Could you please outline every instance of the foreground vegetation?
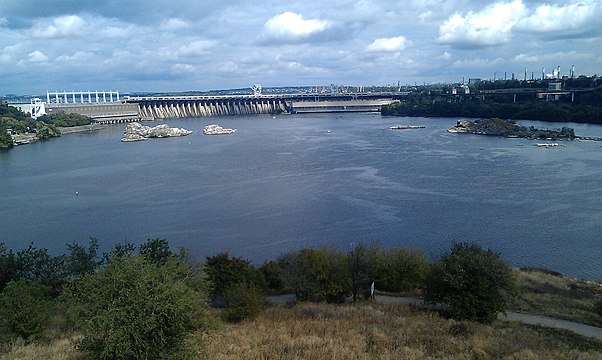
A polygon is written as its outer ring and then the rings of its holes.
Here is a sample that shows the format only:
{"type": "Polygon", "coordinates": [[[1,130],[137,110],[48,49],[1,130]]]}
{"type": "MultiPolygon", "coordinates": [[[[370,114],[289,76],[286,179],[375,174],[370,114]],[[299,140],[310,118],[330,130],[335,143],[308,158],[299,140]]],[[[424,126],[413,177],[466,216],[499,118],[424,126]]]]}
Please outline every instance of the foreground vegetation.
{"type": "MultiPolygon", "coordinates": [[[[300,303],[295,305],[270,307],[254,319],[208,331],[194,333],[187,339],[186,346],[197,349],[190,358],[203,359],[500,359],[599,359],[602,355],[602,343],[573,335],[569,332],[521,325],[517,323],[496,322],[490,325],[444,318],[435,313],[400,305],[381,305],[368,303],[340,305],[308,303],[300,303]]],[[[75,339],[63,339],[46,344],[14,345],[0,358],[11,359],[35,359],[46,358],[72,360],[87,358],[85,354],[74,348],[75,339]]]]}
{"type": "Polygon", "coordinates": [[[126,243],[116,245],[109,253],[98,254],[98,241],[91,239],[88,245],[70,244],[65,255],[50,256],[46,250],[30,246],[19,251],[7,250],[0,242],[0,353],[2,358],[124,359],[177,358],[477,358],[501,357],[520,358],[596,358],[601,355],[602,343],[567,333],[498,322],[495,315],[511,306],[519,306],[522,311],[546,314],[568,313],[575,320],[597,324],[602,317],[602,304],[598,299],[597,284],[565,279],[551,272],[512,270],[496,253],[473,244],[456,244],[438,261],[430,261],[420,251],[404,248],[385,249],[377,243],[357,246],[347,253],[328,248],[293,251],[255,268],[248,260],[223,253],[210,256],[201,264],[189,261],[185,250],[173,251],[166,240],[150,239],[139,247],[126,243]],[[440,312],[414,309],[406,306],[385,306],[371,302],[370,284],[380,292],[415,295],[443,306],[440,312]],[[299,303],[291,306],[266,308],[265,294],[296,293],[299,303]],[[514,298],[517,283],[519,295],[514,298]]]}
{"type": "Polygon", "coordinates": [[[486,325],[474,322],[446,319],[431,312],[418,310],[405,306],[366,304],[348,305],[298,304],[290,308],[277,307],[269,309],[254,320],[228,327],[212,336],[208,344],[208,353],[212,359],[482,359],[497,358],[520,359],[599,359],[602,354],[602,343],[588,340],[563,332],[499,322],[492,325],[486,325]]]}

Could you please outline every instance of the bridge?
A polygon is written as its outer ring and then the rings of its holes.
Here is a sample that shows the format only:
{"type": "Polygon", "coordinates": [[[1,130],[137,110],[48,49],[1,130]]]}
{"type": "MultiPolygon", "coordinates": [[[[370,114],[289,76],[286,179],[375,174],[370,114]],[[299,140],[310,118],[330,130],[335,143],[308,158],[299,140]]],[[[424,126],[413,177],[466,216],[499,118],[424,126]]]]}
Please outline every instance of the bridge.
{"type": "Polygon", "coordinates": [[[382,93],[344,93],[322,94],[270,94],[228,95],[170,96],[131,97],[125,99],[126,103],[133,104],[138,104],[140,117],[144,119],[158,119],[178,117],[197,117],[227,115],[241,115],[291,113],[342,112],[379,112],[382,106],[396,101],[408,93],[382,93]]]}

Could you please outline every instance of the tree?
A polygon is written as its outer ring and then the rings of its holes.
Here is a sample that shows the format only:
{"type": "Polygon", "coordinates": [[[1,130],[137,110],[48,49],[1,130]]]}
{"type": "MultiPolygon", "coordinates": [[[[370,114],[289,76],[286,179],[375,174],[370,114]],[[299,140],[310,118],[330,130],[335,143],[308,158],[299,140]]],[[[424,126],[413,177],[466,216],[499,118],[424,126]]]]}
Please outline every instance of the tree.
{"type": "Polygon", "coordinates": [[[28,339],[40,334],[48,323],[51,300],[49,295],[50,287],[42,285],[37,282],[27,279],[23,279],[16,281],[11,281],[0,295],[0,321],[3,326],[11,332],[25,339],[28,339]]]}
{"type": "Polygon", "coordinates": [[[501,259],[498,253],[482,249],[479,245],[467,243],[457,243],[452,246],[451,252],[443,255],[439,262],[433,264],[426,281],[426,286],[424,296],[425,300],[433,304],[442,303],[451,317],[458,319],[476,320],[482,322],[490,322],[497,318],[497,313],[506,311],[509,299],[515,292],[515,283],[510,266],[501,259]]]}
{"type": "Polygon", "coordinates": [[[364,244],[359,244],[347,254],[347,257],[349,269],[351,288],[351,292],[354,304],[355,303],[359,295],[367,293],[367,290],[374,278],[374,264],[370,262],[370,257],[364,244]]]}
{"type": "Polygon", "coordinates": [[[292,252],[287,254],[280,258],[278,262],[282,270],[282,278],[285,286],[293,289],[298,300],[305,301],[326,301],[332,303],[341,303],[350,292],[351,286],[350,282],[349,263],[346,254],[327,248],[322,248],[318,250],[310,249],[304,249],[298,252],[292,252]]]}
{"type": "Polygon", "coordinates": [[[187,265],[173,261],[166,264],[156,264],[139,255],[126,255],[113,258],[100,270],[83,276],[68,287],[65,292],[65,299],[75,314],[75,321],[80,327],[84,335],[79,345],[82,350],[90,351],[96,359],[155,359],[173,357],[189,357],[181,354],[183,342],[187,334],[202,327],[207,309],[207,290],[198,287],[199,282],[191,281],[197,285],[191,287],[189,278],[202,278],[203,274],[191,268],[181,269],[187,265]]]}
{"type": "Polygon", "coordinates": [[[99,264],[97,252],[98,252],[98,240],[94,238],[90,238],[88,250],[82,245],[75,243],[67,245],[69,253],[66,258],[65,265],[65,271],[68,277],[73,279],[78,278],[85,274],[93,272],[99,264]]]}
{"type": "Polygon", "coordinates": [[[240,283],[234,284],[227,288],[224,293],[225,305],[223,312],[224,318],[229,321],[237,322],[246,319],[251,319],[257,316],[265,307],[266,303],[263,291],[253,284],[242,282],[240,283]]]}
{"type": "Polygon", "coordinates": [[[168,241],[164,239],[148,239],[147,242],[141,245],[139,251],[140,254],[147,257],[151,261],[157,263],[166,263],[173,254],[170,249],[168,241]]]}
{"type": "Polygon", "coordinates": [[[226,289],[233,285],[240,283],[245,283],[255,286],[263,291],[266,287],[264,278],[262,273],[253,267],[248,260],[241,258],[230,257],[228,252],[223,252],[216,255],[207,257],[205,267],[209,278],[213,286],[213,294],[214,298],[223,296],[226,289]]]}

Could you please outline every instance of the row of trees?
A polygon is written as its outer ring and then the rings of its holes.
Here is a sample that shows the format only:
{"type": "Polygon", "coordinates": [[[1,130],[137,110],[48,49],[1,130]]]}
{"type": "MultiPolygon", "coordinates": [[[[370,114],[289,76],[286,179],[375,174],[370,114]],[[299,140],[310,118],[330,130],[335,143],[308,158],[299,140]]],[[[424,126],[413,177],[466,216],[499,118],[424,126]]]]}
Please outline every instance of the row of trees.
{"type": "Polygon", "coordinates": [[[444,97],[418,93],[409,95],[406,101],[382,107],[382,114],[393,116],[421,116],[493,118],[551,121],[564,121],[602,124],[602,88],[589,93],[577,95],[574,102],[566,101],[545,101],[525,100],[514,102],[512,95],[501,95],[494,99],[476,97],[464,98],[444,97]]]}
{"type": "Polygon", "coordinates": [[[209,256],[204,263],[190,263],[185,250],[172,251],[165,239],[151,239],[137,248],[131,244],[117,244],[109,253],[98,254],[98,241],[91,239],[88,245],[70,244],[66,255],[50,256],[46,250],[31,246],[19,251],[7,250],[0,242],[0,339],[5,343],[17,337],[28,339],[43,338],[54,318],[63,318],[61,328],[54,331],[81,333],[79,348],[100,359],[186,358],[192,355],[183,343],[192,332],[205,329],[214,323],[208,304],[222,308],[221,313],[226,320],[237,321],[255,316],[265,307],[265,294],[294,292],[300,301],[323,301],[339,303],[350,297],[355,301],[369,298],[372,282],[381,291],[421,294],[429,301],[446,305],[450,315],[458,318],[491,321],[498,312],[506,308],[506,300],[513,288],[511,270],[496,254],[474,245],[458,244],[438,262],[431,262],[420,251],[404,248],[383,249],[377,242],[368,246],[361,244],[347,253],[328,248],[295,250],[255,268],[247,259],[232,257],[227,253],[209,256]]]}
{"type": "MultiPolygon", "coordinates": [[[[496,253],[473,244],[455,244],[451,251],[436,262],[431,262],[421,251],[400,247],[385,250],[377,242],[368,246],[360,244],[347,253],[328,248],[303,250],[290,252],[275,260],[266,262],[256,270],[247,260],[229,257],[226,252],[208,258],[206,265],[209,277],[215,285],[213,295],[214,299],[224,296],[223,305],[229,305],[228,291],[233,287],[271,293],[294,293],[298,301],[323,301],[340,304],[350,297],[353,302],[370,298],[371,283],[380,292],[420,296],[435,304],[445,304],[446,313],[455,318],[489,322],[495,319],[498,312],[504,312],[514,292],[514,281],[511,269],[496,253]]],[[[250,296],[248,292],[237,296],[250,296]]]]}

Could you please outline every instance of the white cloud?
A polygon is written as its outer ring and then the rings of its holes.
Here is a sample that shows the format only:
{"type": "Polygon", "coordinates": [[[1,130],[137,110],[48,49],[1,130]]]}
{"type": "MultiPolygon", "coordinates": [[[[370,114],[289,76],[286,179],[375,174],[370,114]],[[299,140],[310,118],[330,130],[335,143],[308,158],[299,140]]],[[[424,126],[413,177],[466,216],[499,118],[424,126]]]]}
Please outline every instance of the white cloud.
{"type": "Polygon", "coordinates": [[[305,19],[300,15],[292,12],[284,12],[271,18],[265,23],[264,27],[268,34],[278,38],[305,38],[317,33],[323,32],[333,25],[329,20],[305,19]]]}
{"type": "Polygon", "coordinates": [[[423,22],[427,21],[433,16],[433,12],[430,10],[426,10],[428,11],[421,13],[422,14],[418,15],[418,19],[423,22]]]}
{"type": "Polygon", "coordinates": [[[94,54],[90,52],[80,51],[79,51],[71,55],[62,55],[57,57],[56,60],[57,62],[76,63],[80,64],[91,60],[94,58],[94,54]]]}
{"type": "Polygon", "coordinates": [[[49,59],[48,58],[45,54],[38,50],[36,50],[28,54],[28,60],[29,60],[33,62],[45,62],[49,59]]]}
{"type": "Polygon", "coordinates": [[[492,60],[491,59],[475,58],[458,60],[451,64],[453,68],[485,68],[490,66],[499,65],[504,63],[504,58],[499,57],[492,60]]]}
{"type": "Polygon", "coordinates": [[[0,27],[1,27],[5,26],[8,22],[6,18],[4,17],[0,17],[0,27]]]}
{"type": "Polygon", "coordinates": [[[366,49],[369,52],[397,52],[403,50],[406,46],[408,42],[404,36],[397,36],[399,37],[385,38],[380,38],[373,41],[366,49]]]}
{"type": "Polygon", "coordinates": [[[459,47],[475,47],[499,45],[509,42],[513,26],[523,17],[527,10],[522,1],[523,0],[514,0],[511,2],[502,2],[491,5],[479,12],[474,12],[470,11],[465,16],[457,13],[453,15],[439,27],[439,33],[438,42],[459,47]]]}
{"type": "Polygon", "coordinates": [[[519,62],[536,62],[540,60],[540,57],[532,55],[524,54],[522,54],[522,53],[518,55],[513,59],[519,62]]]}
{"type": "Polygon", "coordinates": [[[44,38],[50,38],[70,36],[79,35],[83,35],[85,30],[84,29],[85,24],[84,20],[80,17],[76,15],[71,15],[69,16],[65,16],[53,19],[53,23],[44,28],[40,28],[34,31],[34,36],[44,38]]]}
{"type": "Polygon", "coordinates": [[[450,60],[452,56],[449,52],[445,51],[440,57],[441,59],[446,60],[450,60]]]}
{"type": "Polygon", "coordinates": [[[186,28],[190,26],[191,25],[187,22],[178,18],[170,18],[161,25],[161,28],[165,30],[177,30],[186,28]]]}
{"type": "Polygon", "coordinates": [[[214,42],[209,40],[198,40],[182,46],[177,50],[176,55],[179,57],[190,57],[201,56],[209,54],[211,49],[214,45],[214,42]]]}
{"type": "Polygon", "coordinates": [[[198,71],[198,69],[194,66],[189,64],[185,64],[179,63],[172,66],[172,71],[176,73],[194,73],[198,71]]]}
{"type": "Polygon", "coordinates": [[[599,4],[595,1],[584,1],[561,6],[552,5],[546,4],[538,6],[531,15],[520,20],[516,26],[517,30],[536,33],[567,33],[571,35],[575,33],[583,33],[589,31],[593,27],[600,27],[600,16],[602,16],[599,4]]]}

